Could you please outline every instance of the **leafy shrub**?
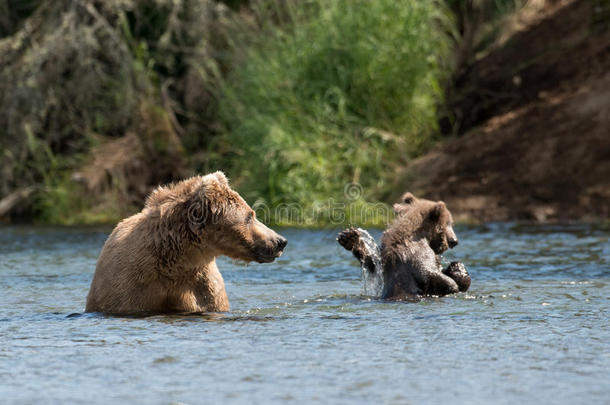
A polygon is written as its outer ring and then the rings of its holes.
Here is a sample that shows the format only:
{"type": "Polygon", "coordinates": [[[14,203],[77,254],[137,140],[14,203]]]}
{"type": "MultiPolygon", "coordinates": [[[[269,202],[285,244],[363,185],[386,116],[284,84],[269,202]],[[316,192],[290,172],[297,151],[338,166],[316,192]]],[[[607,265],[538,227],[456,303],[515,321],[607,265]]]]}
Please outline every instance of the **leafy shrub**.
{"type": "Polygon", "coordinates": [[[273,24],[265,23],[265,10],[269,10],[269,1],[253,5],[255,15],[262,16],[260,32],[233,44],[232,69],[219,87],[219,116],[223,124],[223,132],[210,147],[211,166],[228,169],[243,194],[251,201],[261,201],[272,206],[296,203],[306,209],[315,203],[331,198],[343,200],[344,185],[349,182],[360,183],[367,194],[361,197],[373,201],[386,198],[393,193],[395,170],[430,145],[435,133],[436,107],[441,97],[441,85],[446,71],[441,62],[448,52],[448,39],[442,26],[451,23],[441,3],[404,0],[339,0],[329,1],[282,2],[282,12],[268,13],[272,16],[283,15],[285,20],[273,24]]]}

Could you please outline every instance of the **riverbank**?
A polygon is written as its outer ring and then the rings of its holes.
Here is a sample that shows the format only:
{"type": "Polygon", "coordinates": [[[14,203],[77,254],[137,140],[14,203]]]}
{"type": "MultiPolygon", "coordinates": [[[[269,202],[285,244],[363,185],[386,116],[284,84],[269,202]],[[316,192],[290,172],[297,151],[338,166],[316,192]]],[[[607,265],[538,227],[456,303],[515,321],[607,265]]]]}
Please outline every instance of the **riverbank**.
{"type": "Polygon", "coordinates": [[[150,5],[137,1],[84,2],[33,0],[0,22],[0,174],[0,220],[68,225],[113,223],[141,209],[146,196],[156,185],[215,170],[225,170],[235,187],[251,204],[266,208],[269,223],[308,227],[336,225],[338,212],[344,223],[384,227],[391,215],[391,205],[406,189],[422,197],[445,200],[459,221],[474,222],[514,220],[551,221],[608,219],[610,190],[608,123],[610,115],[610,4],[599,0],[538,0],[512,13],[519,1],[495,2],[503,10],[470,9],[466,0],[426,3],[379,1],[371,8],[368,1],[325,3],[277,2],[269,9],[254,1],[223,2],[197,0],[181,3],[163,0],[150,5]]]}
{"type": "Polygon", "coordinates": [[[222,170],[248,202],[275,209],[289,204],[323,219],[333,215],[334,202],[362,205],[384,201],[391,191],[394,170],[434,144],[437,108],[450,67],[453,21],[450,9],[444,2],[414,2],[409,0],[297,1],[221,1],[207,0],[111,1],[33,0],[0,21],[0,217],[54,224],[111,223],[140,209],[146,195],[154,186],[196,174],[222,170]],[[357,200],[343,193],[347,184],[356,183],[363,191],[357,200]]]}
{"type": "Polygon", "coordinates": [[[610,10],[599,7],[595,2],[573,0],[512,35],[504,44],[473,64],[457,78],[455,93],[448,102],[459,122],[457,135],[409,165],[402,175],[404,187],[429,198],[446,200],[458,220],[472,222],[517,220],[548,221],[575,220],[607,220],[610,216],[610,72],[610,10]]]}

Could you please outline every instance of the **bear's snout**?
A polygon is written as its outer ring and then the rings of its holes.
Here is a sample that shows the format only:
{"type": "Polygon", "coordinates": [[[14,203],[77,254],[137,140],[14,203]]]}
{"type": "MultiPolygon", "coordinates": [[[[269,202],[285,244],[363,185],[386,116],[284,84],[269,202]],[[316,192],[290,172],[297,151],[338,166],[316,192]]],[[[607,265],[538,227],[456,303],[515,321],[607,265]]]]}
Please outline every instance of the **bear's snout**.
{"type": "Polygon", "coordinates": [[[448,240],[448,244],[449,248],[453,248],[458,245],[458,241],[457,238],[455,239],[450,239],[448,240]]]}
{"type": "Polygon", "coordinates": [[[277,235],[279,236],[273,240],[273,244],[272,247],[266,256],[271,257],[271,261],[276,258],[281,256],[283,252],[283,250],[286,246],[288,242],[287,241],[286,239],[281,236],[277,235]]]}
{"type": "Polygon", "coordinates": [[[279,236],[277,240],[276,241],[276,250],[279,251],[280,254],[287,245],[288,241],[284,238],[280,236],[279,236]]]}
{"type": "Polygon", "coordinates": [[[277,236],[264,240],[259,241],[254,248],[255,260],[261,263],[268,263],[273,261],[282,255],[283,250],[286,246],[288,242],[283,236],[277,235],[277,236]]]}

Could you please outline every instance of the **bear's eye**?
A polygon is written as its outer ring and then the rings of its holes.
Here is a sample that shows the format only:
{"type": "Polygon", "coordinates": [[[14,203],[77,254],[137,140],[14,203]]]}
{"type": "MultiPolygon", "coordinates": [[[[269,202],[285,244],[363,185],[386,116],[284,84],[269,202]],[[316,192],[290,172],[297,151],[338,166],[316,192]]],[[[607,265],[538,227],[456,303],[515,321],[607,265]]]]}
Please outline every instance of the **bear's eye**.
{"type": "Polygon", "coordinates": [[[246,224],[250,224],[252,223],[254,218],[254,214],[253,212],[249,212],[246,218],[246,224]]]}

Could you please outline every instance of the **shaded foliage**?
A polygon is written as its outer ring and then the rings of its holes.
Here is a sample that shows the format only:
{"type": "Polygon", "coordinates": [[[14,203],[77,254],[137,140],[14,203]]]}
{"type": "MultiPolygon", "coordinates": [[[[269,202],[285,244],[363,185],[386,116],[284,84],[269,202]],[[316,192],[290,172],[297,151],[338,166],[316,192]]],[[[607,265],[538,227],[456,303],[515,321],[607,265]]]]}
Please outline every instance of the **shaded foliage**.
{"type": "MultiPolygon", "coordinates": [[[[34,184],[43,185],[38,196],[43,200],[39,207],[54,207],[56,190],[71,190],[62,194],[77,198],[78,185],[64,183],[71,182],[69,172],[83,164],[93,147],[133,131],[142,132],[141,106],[145,103],[159,106],[173,124],[167,130],[178,133],[186,132],[195,116],[200,121],[205,115],[205,101],[201,102],[203,91],[193,95],[188,92],[205,87],[198,66],[206,64],[207,52],[206,38],[214,3],[210,1],[111,1],[107,2],[61,0],[30,2],[14,7],[14,2],[5,2],[12,12],[7,17],[12,23],[2,25],[4,33],[11,34],[0,40],[0,129],[1,164],[0,197],[16,189],[34,184]]],[[[151,182],[167,181],[166,176],[152,176],[151,182]]],[[[37,214],[47,218],[45,208],[37,214]]],[[[165,172],[163,167],[150,172],[165,172]]],[[[64,215],[71,215],[70,210],[66,209],[64,215]]],[[[201,125],[196,129],[206,131],[201,125]]]]}
{"type": "Polygon", "coordinates": [[[343,188],[347,182],[360,182],[367,192],[367,198],[374,201],[387,197],[392,190],[395,169],[423,151],[433,140],[437,104],[443,99],[440,90],[445,70],[442,62],[448,55],[448,39],[439,25],[449,24],[449,18],[440,3],[380,0],[375,2],[363,1],[306,2],[302,8],[301,3],[284,2],[282,13],[268,13],[267,2],[253,4],[254,15],[267,17],[258,20],[258,35],[233,44],[232,68],[219,90],[219,115],[224,129],[213,145],[213,165],[226,167],[239,180],[239,189],[251,200],[259,200],[270,204],[297,203],[306,208],[330,198],[344,200],[343,188]],[[280,23],[264,23],[280,16],[280,23]]]}
{"type": "Polygon", "coordinates": [[[317,214],[329,209],[316,207],[319,201],[345,201],[344,186],[350,182],[360,183],[367,194],[346,202],[361,208],[372,202],[387,200],[394,190],[396,170],[435,143],[437,112],[450,71],[451,36],[463,45],[472,20],[491,19],[514,2],[497,0],[491,3],[460,0],[431,1],[291,0],[214,1],[210,0],[0,0],[0,198],[35,185],[36,202],[29,214],[48,222],[109,221],[133,209],[152,185],[184,176],[189,171],[226,170],[249,201],[272,205],[297,204],[317,214]],[[119,155],[104,164],[102,157],[119,155]]]}

